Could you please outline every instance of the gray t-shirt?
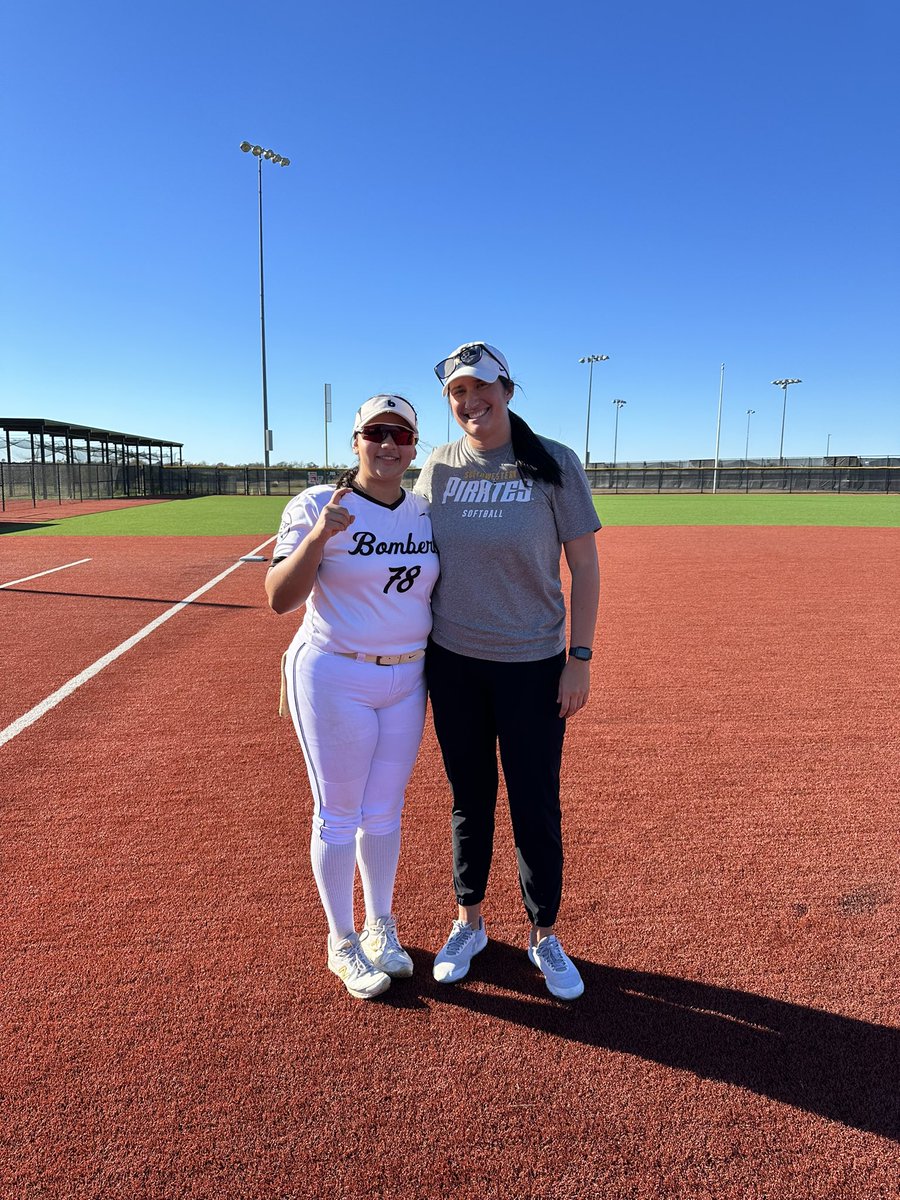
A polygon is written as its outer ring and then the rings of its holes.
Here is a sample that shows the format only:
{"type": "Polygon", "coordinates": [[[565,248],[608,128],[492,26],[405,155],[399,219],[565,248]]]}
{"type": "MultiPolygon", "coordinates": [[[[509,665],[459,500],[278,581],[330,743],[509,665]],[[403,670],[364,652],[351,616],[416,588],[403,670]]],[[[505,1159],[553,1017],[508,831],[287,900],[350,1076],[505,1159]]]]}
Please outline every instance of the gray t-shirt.
{"type": "Polygon", "coordinates": [[[551,657],[565,648],[565,607],[560,578],[561,545],[600,528],[586,477],[577,456],[566,446],[542,437],[540,441],[561,466],[564,484],[560,487],[519,477],[510,443],[494,451],[476,452],[465,438],[436,448],[425,462],[414,490],[430,501],[434,540],[440,557],[441,574],[433,595],[433,640],[442,647],[465,656],[503,662],[533,661],[551,657]]]}

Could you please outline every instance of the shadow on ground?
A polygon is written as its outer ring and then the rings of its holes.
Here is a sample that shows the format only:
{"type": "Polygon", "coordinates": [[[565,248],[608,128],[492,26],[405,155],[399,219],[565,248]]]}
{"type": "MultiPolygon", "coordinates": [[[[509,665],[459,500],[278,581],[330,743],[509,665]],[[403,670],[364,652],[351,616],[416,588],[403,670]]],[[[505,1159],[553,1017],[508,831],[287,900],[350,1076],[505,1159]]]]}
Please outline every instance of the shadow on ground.
{"type": "Polygon", "coordinates": [[[0,535],[38,529],[58,525],[57,521],[8,521],[0,520],[0,535]]]}
{"type": "Polygon", "coordinates": [[[63,597],[67,600],[90,600],[101,599],[119,602],[125,601],[137,603],[173,605],[184,603],[189,603],[191,607],[205,607],[225,609],[248,609],[265,607],[262,602],[252,604],[229,602],[219,602],[199,599],[186,602],[184,597],[172,598],[99,593],[90,593],[61,591],[28,587],[7,587],[2,590],[32,595],[53,596],[63,597]]]}
{"type": "Polygon", "coordinates": [[[415,951],[414,993],[403,996],[404,986],[393,987],[384,999],[408,1008],[424,1003],[446,1004],[586,1045],[629,1054],[708,1079],[722,1081],[864,1131],[900,1141],[900,1031],[748,993],[651,973],[617,969],[576,959],[585,982],[585,996],[571,1004],[552,999],[520,947],[492,940],[474,961],[468,979],[457,985],[439,985],[430,977],[433,955],[415,951]]]}

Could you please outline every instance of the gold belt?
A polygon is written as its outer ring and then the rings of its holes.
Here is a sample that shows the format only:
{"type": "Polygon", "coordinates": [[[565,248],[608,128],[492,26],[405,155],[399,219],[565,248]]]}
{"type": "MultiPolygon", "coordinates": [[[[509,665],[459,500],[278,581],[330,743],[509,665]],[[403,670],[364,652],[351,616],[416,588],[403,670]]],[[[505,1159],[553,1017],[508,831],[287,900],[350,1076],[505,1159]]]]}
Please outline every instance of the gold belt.
{"type": "Polygon", "coordinates": [[[375,655],[352,652],[335,652],[340,656],[347,657],[362,662],[385,666],[393,666],[417,661],[423,658],[425,654],[424,648],[410,652],[392,655],[375,655]]]}

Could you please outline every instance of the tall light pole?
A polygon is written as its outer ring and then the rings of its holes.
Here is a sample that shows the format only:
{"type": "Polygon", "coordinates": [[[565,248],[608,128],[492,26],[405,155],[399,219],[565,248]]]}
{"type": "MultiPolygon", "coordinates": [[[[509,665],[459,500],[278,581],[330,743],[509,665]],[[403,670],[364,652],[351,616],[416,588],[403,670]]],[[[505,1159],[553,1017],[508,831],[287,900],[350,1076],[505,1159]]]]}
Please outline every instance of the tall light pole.
{"type": "Polygon", "coordinates": [[[586,471],[589,464],[589,439],[592,381],[592,374],[593,364],[596,362],[608,361],[609,355],[593,355],[582,357],[578,360],[581,363],[589,363],[589,385],[586,424],[586,432],[584,466],[586,471]]]}
{"type": "Polygon", "coordinates": [[[781,436],[779,456],[780,465],[783,465],[783,449],[787,395],[787,390],[789,385],[802,383],[802,380],[793,378],[774,380],[772,385],[781,387],[783,390],[783,408],[781,428],[781,436]]]}
{"type": "Polygon", "coordinates": [[[265,489],[267,496],[269,491],[268,475],[272,437],[268,422],[265,322],[263,244],[262,164],[264,158],[276,165],[286,167],[290,165],[290,160],[269,149],[244,141],[240,145],[240,151],[252,153],[258,160],[258,211],[260,306],[261,335],[262,391],[264,443],[265,489]]]}
{"type": "Polygon", "coordinates": [[[748,462],[749,448],[750,424],[750,417],[755,414],[755,410],[749,409],[747,411],[747,427],[745,449],[745,468],[748,462]]]}
{"type": "Polygon", "coordinates": [[[723,362],[720,367],[720,383],[717,416],[714,466],[712,494],[716,494],[719,459],[720,435],[724,388],[724,384],[725,364],[723,362]]]}
{"type": "Polygon", "coordinates": [[[617,437],[619,414],[620,408],[627,403],[624,399],[614,399],[612,402],[616,408],[614,434],[614,449],[612,466],[615,467],[617,460],[617,437]]]}

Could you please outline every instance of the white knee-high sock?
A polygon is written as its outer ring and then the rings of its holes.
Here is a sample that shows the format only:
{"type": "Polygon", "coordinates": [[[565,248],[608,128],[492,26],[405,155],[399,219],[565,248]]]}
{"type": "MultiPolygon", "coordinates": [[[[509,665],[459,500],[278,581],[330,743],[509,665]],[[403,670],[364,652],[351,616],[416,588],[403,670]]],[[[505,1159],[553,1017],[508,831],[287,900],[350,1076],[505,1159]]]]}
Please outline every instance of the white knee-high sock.
{"type": "Polygon", "coordinates": [[[328,923],[332,941],[335,945],[355,931],[353,912],[353,892],[355,868],[355,843],[335,844],[324,842],[314,828],[311,841],[311,860],[313,872],[328,923]]]}
{"type": "Polygon", "coordinates": [[[381,835],[358,830],[356,844],[356,859],[363,886],[367,922],[388,915],[392,909],[393,894],[401,841],[401,831],[399,826],[394,832],[381,835]]]}

